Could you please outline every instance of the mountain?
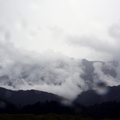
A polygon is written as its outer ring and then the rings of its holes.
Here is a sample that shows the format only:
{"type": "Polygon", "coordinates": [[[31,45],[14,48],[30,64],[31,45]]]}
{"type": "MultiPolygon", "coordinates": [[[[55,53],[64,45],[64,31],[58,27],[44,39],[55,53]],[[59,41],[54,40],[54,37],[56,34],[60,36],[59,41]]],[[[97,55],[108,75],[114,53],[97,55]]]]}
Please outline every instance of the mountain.
{"type": "Polygon", "coordinates": [[[120,90],[120,86],[116,86],[112,87],[109,87],[107,88],[108,92],[107,90],[106,94],[99,94],[94,90],[90,90],[83,92],[79,95],[78,96],[76,100],[73,102],[76,102],[86,106],[97,104],[105,102],[112,101],[120,102],[120,92],[119,94],[120,90]]]}
{"type": "MultiPolygon", "coordinates": [[[[49,93],[41,91],[31,90],[24,91],[22,90],[15,91],[4,89],[6,88],[0,88],[0,98],[11,103],[18,105],[20,104],[23,105],[29,104],[33,104],[39,101],[42,102],[55,100],[53,101],[61,101],[62,99],[62,98],[56,95],[49,93]]],[[[91,90],[85,91],[78,95],[77,100],[76,98],[74,102],[73,100],[73,103],[77,103],[87,106],[96,104],[105,102],[112,101],[120,102],[120,96],[119,92],[120,90],[120,86],[115,86],[113,87],[109,87],[107,88],[107,92],[104,94],[98,94],[95,90],[91,90]]],[[[70,102],[64,99],[63,103],[64,102],[68,102],[66,103],[70,102]]]]}
{"type": "Polygon", "coordinates": [[[7,106],[13,104],[0,98],[0,109],[3,109],[7,107],[7,106]]]}
{"type": "MultiPolygon", "coordinates": [[[[88,88],[88,91],[84,91],[82,87],[79,85],[78,85],[84,92],[80,94],[76,100],[76,102],[81,103],[85,105],[90,105],[96,103],[98,103],[104,101],[103,98],[106,100],[111,100],[112,98],[110,97],[112,93],[110,92],[107,93],[109,94],[101,95],[98,94],[93,90],[92,89],[95,84],[95,81],[101,81],[101,76],[97,74],[99,74],[99,70],[96,72],[95,70],[99,67],[101,73],[102,71],[106,77],[110,76],[110,77],[117,79],[117,72],[118,62],[114,61],[109,62],[95,61],[89,61],[85,59],[83,59],[80,66],[77,66],[84,71],[82,72],[84,73],[80,73],[80,77],[83,78],[84,82],[88,88]],[[100,64],[100,66],[97,66],[96,68],[95,63],[100,64]]],[[[19,85],[20,86],[25,86],[26,84],[32,87],[34,85],[42,83],[49,81],[50,82],[49,78],[52,78],[52,84],[62,86],[60,85],[65,83],[63,82],[60,84],[56,84],[56,79],[60,77],[57,76],[60,76],[61,78],[59,79],[65,79],[67,78],[61,77],[63,73],[66,68],[64,64],[62,62],[60,71],[58,70],[55,72],[49,72],[49,74],[46,74],[47,73],[46,70],[44,75],[42,72],[45,69],[43,69],[39,66],[21,65],[20,63],[19,67],[14,70],[11,69],[11,71],[15,71],[10,74],[11,75],[7,74],[6,70],[4,71],[6,74],[1,74],[0,78],[0,85],[2,86],[6,86],[6,89],[9,85],[12,89],[13,88],[17,89],[17,87],[20,89],[19,85]],[[17,71],[17,69],[19,74],[15,74],[14,72],[17,71]],[[40,68],[41,72],[37,73],[36,72],[37,70],[38,72],[40,68]],[[45,78],[46,76],[47,75],[49,76],[48,79],[45,78]],[[33,78],[31,80],[31,82],[29,78],[33,78]],[[43,76],[38,76],[41,74],[43,76]],[[9,76],[14,76],[12,78],[9,76]],[[20,70],[19,68],[20,66],[20,70]]],[[[60,100],[60,98],[56,95],[49,93],[41,91],[33,90],[27,90],[25,91],[21,90],[15,91],[9,90],[2,88],[0,88],[0,98],[2,98],[4,100],[11,102],[15,104],[24,104],[22,105],[29,104],[33,104],[39,101],[43,101],[50,100],[48,101],[55,100],[60,100]]],[[[68,75],[71,75],[71,78],[74,72],[74,69],[72,69],[72,73],[68,75]]],[[[0,66],[1,73],[3,68],[0,66]]],[[[109,87],[110,91],[112,91],[111,89],[113,88],[109,87]]],[[[68,73],[69,71],[65,72],[68,73]]],[[[45,83],[48,84],[49,86],[49,83],[45,83]]],[[[18,64],[14,65],[17,66],[17,65],[18,64]]],[[[119,96],[117,95],[116,95],[117,97],[119,96]]],[[[109,83],[109,78],[108,81],[109,83]]],[[[112,96],[113,97],[114,99],[114,96],[112,96]]]]}
{"type": "Polygon", "coordinates": [[[44,102],[48,100],[49,101],[55,100],[57,101],[61,99],[56,95],[49,93],[41,91],[33,90],[28,90],[24,91],[22,90],[14,91],[3,88],[0,88],[0,98],[4,100],[12,103],[17,105],[22,104],[20,105],[33,104],[39,101],[42,102],[44,102]]]}

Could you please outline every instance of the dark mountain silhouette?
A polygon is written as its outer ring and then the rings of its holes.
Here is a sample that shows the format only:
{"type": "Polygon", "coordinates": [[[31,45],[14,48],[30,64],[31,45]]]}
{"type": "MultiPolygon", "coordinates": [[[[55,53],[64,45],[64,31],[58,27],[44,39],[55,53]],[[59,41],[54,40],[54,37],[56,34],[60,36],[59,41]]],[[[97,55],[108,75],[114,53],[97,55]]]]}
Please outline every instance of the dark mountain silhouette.
{"type": "Polygon", "coordinates": [[[7,101],[0,98],[0,114],[3,113],[9,113],[11,114],[15,113],[19,110],[20,110],[18,107],[11,103],[7,101]]]}
{"type": "MultiPolygon", "coordinates": [[[[49,93],[41,91],[31,90],[24,91],[22,90],[15,91],[4,89],[6,88],[0,88],[0,98],[4,100],[17,105],[22,104],[20,105],[33,104],[39,101],[42,102],[55,100],[53,101],[61,101],[62,98],[56,95],[49,93]]],[[[93,90],[89,90],[81,93],[73,103],[78,103],[86,106],[91,105],[92,105],[104,102],[113,101],[120,102],[120,95],[119,90],[120,92],[120,86],[115,86],[113,87],[107,87],[108,91],[107,93],[102,95],[97,93],[93,90]]]]}
{"type": "Polygon", "coordinates": [[[109,87],[109,92],[106,94],[102,95],[98,94],[93,90],[89,90],[80,94],[76,100],[69,106],[61,104],[60,99],[61,101],[61,98],[53,94],[48,93],[40,91],[31,90],[27,91],[13,91],[2,88],[0,88],[0,115],[1,113],[12,114],[38,114],[36,115],[52,113],[61,114],[69,114],[74,115],[78,114],[80,115],[92,117],[96,119],[101,118],[101,119],[106,117],[111,118],[119,118],[120,116],[120,96],[119,92],[120,90],[120,86],[115,86],[113,87],[109,87]]]}
{"type": "Polygon", "coordinates": [[[51,101],[51,100],[55,100],[57,101],[61,99],[58,97],[58,96],[51,93],[44,92],[42,91],[32,90],[28,90],[24,91],[22,90],[14,91],[3,88],[0,88],[0,98],[7,101],[17,105],[22,104],[20,105],[33,104],[39,101],[41,102],[45,102],[46,100],[51,101]]]}
{"type": "Polygon", "coordinates": [[[112,101],[120,102],[120,86],[112,86],[114,87],[110,87],[106,88],[108,89],[108,92],[107,93],[102,95],[95,92],[97,91],[93,90],[90,90],[83,92],[79,95],[78,96],[76,100],[75,101],[75,102],[85,105],[85,106],[97,104],[105,102],[112,101]]]}
{"type": "Polygon", "coordinates": [[[0,98],[0,109],[3,109],[7,107],[7,106],[13,104],[9,102],[0,98]]]}

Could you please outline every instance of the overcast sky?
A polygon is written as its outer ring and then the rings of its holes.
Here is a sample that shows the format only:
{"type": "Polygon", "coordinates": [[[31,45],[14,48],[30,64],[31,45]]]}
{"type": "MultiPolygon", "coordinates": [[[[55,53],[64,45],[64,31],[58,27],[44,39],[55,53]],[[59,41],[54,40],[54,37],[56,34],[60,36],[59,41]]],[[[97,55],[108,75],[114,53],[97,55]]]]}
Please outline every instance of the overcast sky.
{"type": "Polygon", "coordinates": [[[88,80],[84,80],[81,76],[86,73],[84,72],[84,68],[80,59],[85,58],[89,60],[106,61],[116,60],[120,61],[119,53],[120,49],[120,0],[0,0],[0,86],[12,89],[35,89],[49,92],[53,93],[72,99],[76,97],[80,93],[83,91],[88,90],[90,85],[100,81],[104,82],[109,86],[120,85],[120,68],[119,64],[116,69],[115,67],[108,63],[105,64],[111,69],[115,69],[118,76],[114,77],[103,73],[102,68],[103,67],[101,63],[94,63],[94,72],[97,76],[95,79],[94,76],[92,81],[88,80]]]}
{"type": "Polygon", "coordinates": [[[120,0],[0,0],[0,40],[8,40],[12,42],[15,46],[20,48],[38,52],[43,53],[46,51],[60,52],[65,55],[74,58],[86,58],[92,60],[108,60],[113,59],[114,55],[115,55],[119,48],[120,28],[120,17],[119,13],[120,9],[120,0]]]}

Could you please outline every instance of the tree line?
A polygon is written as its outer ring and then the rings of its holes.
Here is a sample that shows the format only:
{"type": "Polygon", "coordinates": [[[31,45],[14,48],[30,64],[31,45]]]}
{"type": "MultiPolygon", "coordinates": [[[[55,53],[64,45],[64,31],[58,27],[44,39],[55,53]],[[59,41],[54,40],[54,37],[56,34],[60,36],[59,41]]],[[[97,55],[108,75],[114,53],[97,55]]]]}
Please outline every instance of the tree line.
{"type": "Polygon", "coordinates": [[[22,104],[16,105],[9,103],[0,103],[0,114],[34,114],[39,115],[51,113],[60,114],[64,114],[79,115],[92,117],[97,118],[107,118],[105,117],[114,118],[120,118],[120,102],[113,101],[105,102],[99,104],[95,104],[90,106],[86,106],[76,103],[74,103],[70,106],[64,105],[57,101],[47,101],[45,102],[38,102],[32,105],[30,104],[24,106],[20,105],[22,104]]]}

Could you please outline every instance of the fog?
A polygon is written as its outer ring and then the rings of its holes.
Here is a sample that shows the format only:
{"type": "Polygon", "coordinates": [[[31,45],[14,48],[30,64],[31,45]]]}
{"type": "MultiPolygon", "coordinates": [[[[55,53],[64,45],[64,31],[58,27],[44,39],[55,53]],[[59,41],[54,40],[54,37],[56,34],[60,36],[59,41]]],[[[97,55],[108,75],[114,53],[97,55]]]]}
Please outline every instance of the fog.
{"type": "Polygon", "coordinates": [[[83,0],[67,0],[63,1],[57,0],[52,0],[51,2],[47,0],[35,0],[37,1],[31,0],[17,0],[0,0],[0,17],[1,15],[0,24],[0,86],[3,87],[15,90],[19,90],[21,89],[26,90],[31,89],[40,90],[56,94],[67,98],[72,100],[76,98],[78,94],[89,89],[94,89],[98,83],[102,82],[107,86],[115,86],[120,84],[120,74],[119,76],[120,68],[119,63],[120,59],[119,55],[120,47],[120,19],[119,15],[120,7],[119,9],[120,4],[119,0],[112,1],[110,0],[105,0],[98,1],[94,0],[88,1],[90,0],[81,1],[83,0]],[[88,60],[84,65],[83,58],[88,60]]]}

